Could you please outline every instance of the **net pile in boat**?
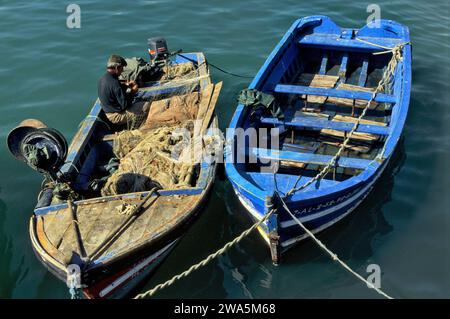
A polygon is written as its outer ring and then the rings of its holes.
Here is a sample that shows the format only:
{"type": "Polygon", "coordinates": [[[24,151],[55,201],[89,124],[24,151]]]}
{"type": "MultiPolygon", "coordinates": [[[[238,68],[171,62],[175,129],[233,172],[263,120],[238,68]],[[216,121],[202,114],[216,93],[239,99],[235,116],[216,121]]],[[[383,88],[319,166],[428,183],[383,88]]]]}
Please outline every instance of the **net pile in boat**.
{"type": "MultiPolygon", "coordinates": [[[[181,91],[186,93],[194,91],[198,84],[198,81],[204,77],[208,77],[210,75],[208,73],[201,77],[199,73],[199,68],[194,66],[192,62],[176,64],[168,64],[162,67],[157,77],[150,81],[146,81],[141,85],[143,86],[142,91],[151,90],[155,85],[158,86],[162,85],[167,88],[183,85],[184,87],[181,91]]],[[[180,92],[179,90],[176,91],[180,92]]]]}
{"type": "Polygon", "coordinates": [[[192,137],[193,121],[197,115],[201,94],[196,92],[186,94],[180,95],[154,101],[151,103],[149,115],[146,120],[139,129],[121,131],[114,136],[113,149],[114,153],[120,161],[119,169],[113,173],[107,181],[101,192],[103,196],[145,191],[158,187],[164,189],[170,189],[191,186],[191,181],[196,164],[183,161],[179,161],[178,158],[185,148],[187,149],[192,137]]]}
{"type": "MultiPolygon", "coordinates": [[[[165,94],[155,101],[154,97],[147,100],[151,103],[148,116],[139,127],[131,127],[127,130],[117,133],[114,139],[113,146],[114,153],[120,161],[119,168],[109,178],[101,191],[102,196],[147,191],[155,187],[170,189],[192,186],[198,161],[186,160],[192,152],[192,146],[198,138],[193,138],[194,124],[198,114],[202,120],[205,114],[199,115],[199,108],[204,92],[199,94],[198,89],[200,77],[199,70],[191,62],[187,63],[168,65],[163,68],[163,74],[155,86],[165,88],[176,87],[172,94],[165,94]]],[[[210,101],[210,95],[203,100],[210,101]]],[[[203,142],[209,145],[209,140],[203,142]]],[[[206,76],[210,76],[206,71],[206,76]]],[[[151,84],[148,89],[152,89],[151,84]]]]}
{"type": "Polygon", "coordinates": [[[163,68],[163,72],[164,72],[161,78],[161,81],[170,81],[176,79],[176,80],[180,80],[190,78],[192,78],[194,74],[197,75],[197,70],[192,62],[186,62],[188,63],[174,64],[167,64],[167,66],[163,68]]]}
{"type": "Polygon", "coordinates": [[[115,153],[120,159],[120,164],[118,170],[113,173],[107,181],[101,192],[103,196],[145,191],[158,187],[164,189],[170,189],[191,186],[191,181],[195,165],[178,161],[174,156],[177,152],[177,148],[183,146],[183,137],[176,133],[179,126],[173,126],[171,127],[162,127],[146,131],[132,130],[134,131],[124,131],[118,134],[114,141],[114,149],[115,153]]]}

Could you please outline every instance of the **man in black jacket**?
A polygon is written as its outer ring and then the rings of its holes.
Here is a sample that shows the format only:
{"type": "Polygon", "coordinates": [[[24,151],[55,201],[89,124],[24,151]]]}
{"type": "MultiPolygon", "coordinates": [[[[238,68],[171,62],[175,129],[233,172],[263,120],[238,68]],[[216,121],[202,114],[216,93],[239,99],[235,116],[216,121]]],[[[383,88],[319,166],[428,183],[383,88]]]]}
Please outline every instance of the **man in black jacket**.
{"type": "Polygon", "coordinates": [[[138,90],[138,85],[133,81],[127,82],[122,84],[119,80],[119,77],[127,63],[123,57],[116,55],[111,55],[107,64],[107,72],[98,80],[98,94],[101,104],[103,110],[110,121],[115,124],[132,124],[132,126],[137,126],[145,119],[149,111],[150,103],[139,102],[133,103],[133,96],[138,90]]]}

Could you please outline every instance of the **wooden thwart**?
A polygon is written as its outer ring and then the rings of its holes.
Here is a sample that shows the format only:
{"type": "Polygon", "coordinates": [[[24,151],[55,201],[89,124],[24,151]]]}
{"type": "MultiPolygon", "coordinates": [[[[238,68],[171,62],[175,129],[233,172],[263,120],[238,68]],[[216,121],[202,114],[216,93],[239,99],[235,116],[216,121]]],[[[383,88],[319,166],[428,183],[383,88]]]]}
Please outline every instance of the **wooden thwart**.
{"type": "MultiPolygon", "coordinates": [[[[368,101],[372,99],[372,93],[365,90],[342,89],[324,88],[319,88],[307,86],[294,85],[282,84],[277,84],[274,89],[275,94],[276,93],[307,95],[313,95],[339,98],[355,100],[361,100],[368,101]]],[[[381,103],[396,103],[396,97],[393,95],[383,93],[379,93],[375,95],[374,101],[381,103]]]]}
{"type": "MultiPolygon", "coordinates": [[[[250,150],[251,154],[255,156],[266,160],[270,160],[292,162],[296,162],[312,164],[319,165],[328,165],[333,157],[334,156],[309,153],[305,153],[288,151],[284,151],[268,149],[256,148],[251,148],[250,150]]],[[[340,156],[336,164],[336,167],[352,168],[357,169],[367,169],[371,164],[376,166],[380,165],[379,164],[371,160],[356,158],[344,157],[340,156]]]]}
{"type": "MultiPolygon", "coordinates": [[[[281,120],[276,118],[262,117],[260,122],[265,124],[282,125],[295,128],[304,129],[319,129],[326,132],[332,132],[336,131],[343,132],[350,132],[353,128],[354,124],[357,120],[355,117],[337,115],[330,121],[327,114],[320,113],[298,112],[292,117],[285,120],[281,120]]],[[[354,136],[359,136],[360,133],[369,134],[366,136],[373,135],[376,139],[378,135],[389,135],[389,128],[386,127],[384,123],[366,120],[361,120],[356,132],[359,132],[354,136]]]]}

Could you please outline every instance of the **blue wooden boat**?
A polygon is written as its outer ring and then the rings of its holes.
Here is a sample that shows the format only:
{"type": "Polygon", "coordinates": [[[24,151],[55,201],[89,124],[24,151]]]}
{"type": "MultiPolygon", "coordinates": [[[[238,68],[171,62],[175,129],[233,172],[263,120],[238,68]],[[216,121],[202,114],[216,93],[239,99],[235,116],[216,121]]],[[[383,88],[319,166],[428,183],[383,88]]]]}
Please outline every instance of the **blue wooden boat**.
{"type": "Polygon", "coordinates": [[[273,262],[278,264],[281,254],[308,236],[280,203],[278,197],[283,198],[289,210],[310,230],[314,233],[324,230],[337,222],[354,210],[369,193],[387,165],[401,135],[407,114],[411,87],[411,51],[408,27],[390,20],[378,20],[359,29],[340,28],[327,16],[310,16],[296,20],[269,56],[249,86],[250,91],[271,95],[284,116],[239,103],[227,131],[226,173],[239,200],[254,220],[261,221],[275,204],[276,211],[257,229],[270,249],[273,262]],[[396,67],[393,79],[385,91],[376,94],[367,111],[332,170],[322,178],[302,189],[298,187],[307,183],[332,159],[353,127],[356,120],[368,103],[392,56],[390,49],[403,44],[402,58],[396,67]],[[237,141],[253,127],[258,135],[259,145],[252,145],[248,141],[237,141]],[[261,138],[261,133],[274,128],[278,129],[280,133],[261,138]]]}
{"type": "MultiPolygon", "coordinates": [[[[164,259],[174,248],[176,244],[194,221],[206,201],[214,180],[216,165],[214,161],[202,159],[195,167],[189,187],[153,190],[109,196],[93,197],[83,197],[76,200],[52,205],[53,188],[43,188],[29,224],[29,232],[33,248],[40,261],[57,277],[65,282],[71,274],[71,280],[78,280],[71,288],[81,288],[87,298],[121,298],[130,294],[164,259]],[[124,204],[132,208],[131,216],[120,212],[124,204]]],[[[70,181],[75,190],[86,182],[100,158],[112,153],[112,145],[111,134],[115,132],[107,122],[98,100],[82,123],[66,152],[61,152],[65,158],[58,169],[58,175],[70,181]]],[[[204,55],[200,53],[185,53],[172,59],[171,65],[195,62],[196,75],[188,79],[169,82],[153,82],[139,91],[139,97],[157,100],[164,97],[181,95],[193,90],[202,94],[209,88],[208,102],[211,115],[220,89],[211,82],[204,55]]],[[[217,118],[213,115],[202,122],[210,128],[218,128],[217,118]]],[[[38,144],[46,141],[39,131],[28,142],[38,144]]],[[[13,146],[17,134],[11,133],[9,140],[13,146]]],[[[207,135],[216,134],[211,130],[207,135]]]]}

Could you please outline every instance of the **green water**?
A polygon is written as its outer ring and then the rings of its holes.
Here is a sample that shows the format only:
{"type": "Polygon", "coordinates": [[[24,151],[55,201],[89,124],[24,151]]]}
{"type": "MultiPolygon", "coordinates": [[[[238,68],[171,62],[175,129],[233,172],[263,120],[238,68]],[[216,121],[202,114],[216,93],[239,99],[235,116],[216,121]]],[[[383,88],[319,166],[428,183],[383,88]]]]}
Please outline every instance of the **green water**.
{"type": "MultiPolygon", "coordinates": [[[[39,175],[13,159],[6,149],[5,138],[9,130],[25,118],[38,118],[71,138],[96,98],[96,84],[109,54],[118,53],[127,56],[146,56],[146,38],[165,35],[172,50],[203,51],[211,62],[235,73],[254,75],[274,46],[296,18],[314,14],[326,14],[343,27],[358,27],[365,24],[367,2],[357,2],[325,0],[309,1],[183,1],[110,1],[95,5],[89,1],[77,1],[81,8],[81,29],[66,28],[66,2],[42,0],[38,2],[22,1],[1,1],[0,8],[0,133],[1,137],[0,170],[0,298],[65,298],[69,297],[66,285],[50,275],[34,256],[28,237],[28,222],[34,206],[41,179],[39,175]]],[[[340,223],[319,236],[327,245],[361,274],[367,276],[366,266],[373,263],[379,264],[382,272],[382,288],[395,297],[406,298],[450,298],[450,283],[449,152],[449,109],[450,15],[448,1],[379,1],[383,18],[396,20],[409,26],[413,44],[413,87],[409,114],[395,163],[397,167],[387,173],[361,207],[340,223]]],[[[377,298],[376,294],[329,260],[312,242],[306,242],[286,255],[281,267],[272,266],[269,253],[256,233],[206,267],[159,293],[158,298],[377,298]]],[[[210,200],[199,220],[147,284],[149,288],[181,272],[227,242],[252,224],[226,181],[218,179],[210,200]]],[[[248,84],[248,80],[228,76],[212,69],[212,79],[225,81],[217,110],[222,128],[226,127],[234,111],[236,94],[248,84]]]]}

